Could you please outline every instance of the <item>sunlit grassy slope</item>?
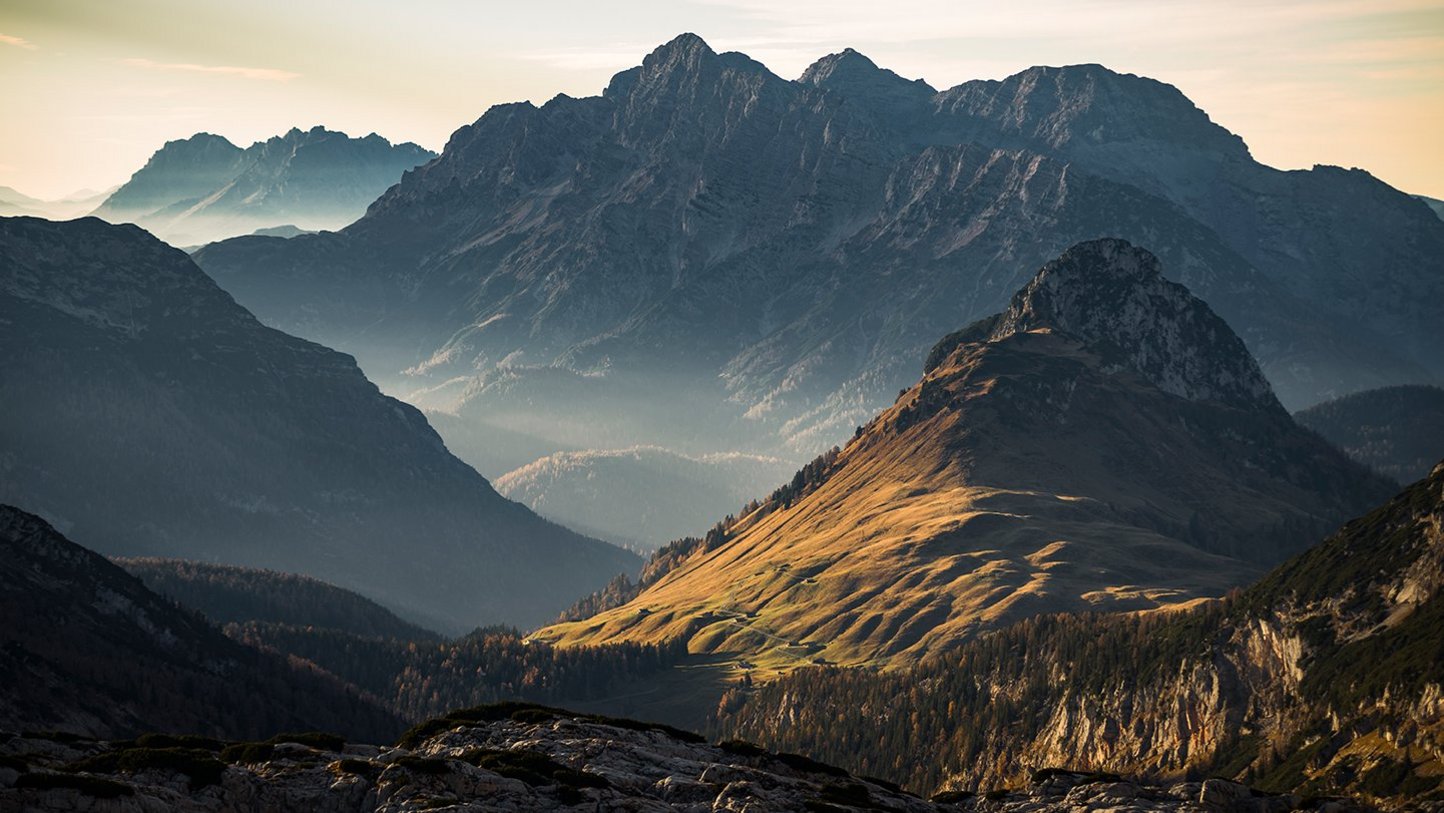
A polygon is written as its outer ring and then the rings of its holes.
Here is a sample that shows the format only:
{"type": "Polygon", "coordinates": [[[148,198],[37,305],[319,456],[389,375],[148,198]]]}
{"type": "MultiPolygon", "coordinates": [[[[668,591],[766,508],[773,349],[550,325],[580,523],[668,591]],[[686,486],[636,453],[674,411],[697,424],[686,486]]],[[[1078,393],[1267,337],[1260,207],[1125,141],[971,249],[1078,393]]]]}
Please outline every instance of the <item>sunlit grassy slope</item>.
{"type": "Polygon", "coordinates": [[[725,546],[694,556],[628,604],[592,618],[545,628],[537,636],[564,644],[685,639],[693,653],[731,656],[759,677],[811,662],[896,665],[947,649],[981,630],[1043,611],[1144,609],[1175,604],[1248,582],[1266,565],[1292,552],[1280,538],[1326,519],[1331,489],[1342,488],[1321,443],[1283,418],[1169,396],[1129,373],[1110,368],[1071,339],[1044,331],[959,348],[845,448],[822,484],[786,508],[742,519],[725,546]],[[1320,472],[1306,472],[1318,457],[1320,472]]]}

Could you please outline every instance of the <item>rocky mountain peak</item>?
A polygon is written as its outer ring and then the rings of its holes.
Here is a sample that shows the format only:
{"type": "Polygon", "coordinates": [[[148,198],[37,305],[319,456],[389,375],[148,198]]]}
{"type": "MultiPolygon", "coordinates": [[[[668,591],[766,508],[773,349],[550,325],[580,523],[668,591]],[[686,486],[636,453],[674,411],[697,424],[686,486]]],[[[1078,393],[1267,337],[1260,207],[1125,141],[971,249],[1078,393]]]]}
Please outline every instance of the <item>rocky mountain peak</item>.
{"type": "Polygon", "coordinates": [[[206,132],[201,132],[187,138],[168,141],[148,159],[146,164],[136,175],[147,172],[182,173],[202,173],[213,171],[215,166],[229,166],[240,159],[244,151],[224,137],[206,132]]]}
{"type": "Polygon", "coordinates": [[[241,149],[223,136],[206,132],[199,132],[187,138],[168,141],[152,157],[166,155],[201,154],[210,151],[237,151],[241,149]]]}
{"type": "Polygon", "coordinates": [[[653,50],[644,60],[641,67],[644,73],[664,73],[679,69],[696,69],[700,64],[717,58],[717,53],[698,35],[691,33],[683,33],[653,50]]]}
{"type": "Polygon", "coordinates": [[[953,114],[989,120],[1003,132],[1048,149],[1085,149],[1108,144],[1150,141],[1210,154],[1241,159],[1249,157],[1243,140],[1214,122],[1175,86],[1146,77],[1117,72],[1097,63],[1062,66],[1034,66],[999,81],[975,79],[939,94],[939,108],[953,114]]]}
{"type": "Polygon", "coordinates": [[[934,94],[935,90],[921,79],[909,80],[888,69],[881,68],[869,58],[851,48],[847,48],[840,52],[822,57],[807,68],[798,80],[799,84],[815,86],[848,97],[860,97],[876,101],[887,101],[894,107],[900,102],[917,101],[934,94]]]}
{"type": "Polygon", "coordinates": [[[1073,336],[1103,355],[1109,363],[1133,370],[1164,391],[1194,401],[1216,401],[1247,409],[1283,410],[1258,365],[1242,341],[1221,318],[1183,286],[1163,278],[1160,261],[1151,253],[1120,239],[1100,239],[1077,244],[1046,265],[1013,298],[1008,309],[998,317],[988,339],[992,341],[1035,330],[1051,330],[1073,336]]]}

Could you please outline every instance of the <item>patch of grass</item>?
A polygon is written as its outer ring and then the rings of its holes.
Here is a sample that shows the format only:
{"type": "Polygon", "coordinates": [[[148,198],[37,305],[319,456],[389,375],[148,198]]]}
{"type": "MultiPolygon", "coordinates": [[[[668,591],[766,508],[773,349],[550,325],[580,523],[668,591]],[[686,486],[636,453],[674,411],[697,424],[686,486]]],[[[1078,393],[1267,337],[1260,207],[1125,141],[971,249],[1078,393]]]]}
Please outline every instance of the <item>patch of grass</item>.
{"type": "Polygon", "coordinates": [[[402,734],[396,743],[397,747],[412,749],[428,739],[462,725],[476,725],[507,720],[529,723],[538,723],[559,717],[573,718],[579,721],[596,723],[630,730],[649,731],[660,731],[684,742],[696,744],[707,743],[706,737],[664,724],[645,722],[596,714],[575,714],[564,710],[533,703],[517,701],[505,701],[451,711],[445,715],[416,724],[402,734]]]}
{"type": "Polygon", "coordinates": [[[1217,750],[1218,760],[1211,769],[1219,775],[1232,781],[1250,767],[1257,760],[1263,739],[1256,734],[1237,736],[1233,742],[1217,750]]]}
{"type": "Polygon", "coordinates": [[[841,768],[816,761],[809,757],[803,755],[791,753],[779,753],[774,756],[778,761],[790,768],[801,772],[827,775],[839,777],[850,777],[849,773],[841,768]]]}
{"type": "Polygon", "coordinates": [[[51,790],[75,790],[95,798],[110,799],[134,795],[134,789],[123,783],[103,778],[59,773],[27,773],[18,778],[14,787],[18,789],[51,790]]]}
{"type": "Polygon", "coordinates": [[[1411,763],[1385,759],[1360,777],[1357,787],[1379,798],[1394,798],[1417,799],[1438,788],[1444,779],[1440,776],[1419,776],[1411,763]]]}
{"type": "MultiPolygon", "coordinates": [[[[219,752],[226,746],[225,742],[212,738],[190,735],[177,735],[161,733],[151,733],[142,735],[133,742],[132,747],[155,748],[187,748],[219,752]]],[[[112,743],[117,746],[121,743],[112,743]]]]}
{"type": "Polygon", "coordinates": [[[444,775],[451,772],[452,768],[448,761],[444,759],[430,758],[411,755],[404,755],[397,759],[392,764],[417,773],[436,776],[444,775]]]}
{"type": "Polygon", "coordinates": [[[772,757],[771,752],[755,744],[742,740],[730,740],[717,743],[717,747],[723,751],[736,756],[757,758],[764,757],[772,757]]]}
{"type": "Polygon", "coordinates": [[[336,773],[355,775],[372,778],[379,774],[380,768],[375,764],[366,760],[351,758],[345,758],[331,764],[336,773]]]}
{"type": "Polygon", "coordinates": [[[858,775],[857,778],[861,780],[883,788],[897,794],[906,795],[912,795],[897,783],[890,780],[864,775],[858,775]]]}
{"type": "Polygon", "coordinates": [[[521,709],[512,713],[510,719],[517,722],[532,724],[539,724],[549,722],[557,718],[557,714],[552,710],[540,708],[533,709],[521,709]]]}
{"type": "Polygon", "coordinates": [[[1302,790],[1306,779],[1306,770],[1311,761],[1328,746],[1329,738],[1321,735],[1314,742],[1303,746],[1304,739],[1310,732],[1305,732],[1294,740],[1289,756],[1276,766],[1255,778],[1255,784],[1261,789],[1272,792],[1285,792],[1298,788],[1302,790]]]}
{"type": "Polygon", "coordinates": [[[304,745],[319,750],[337,752],[343,750],[346,744],[345,738],[339,735],[323,732],[314,732],[288,733],[282,733],[274,736],[265,742],[274,745],[284,743],[292,743],[304,745]]]}
{"type": "Polygon", "coordinates": [[[418,723],[403,733],[396,743],[398,747],[412,749],[431,737],[462,725],[474,725],[505,720],[520,712],[545,712],[559,715],[565,712],[538,704],[515,701],[501,702],[454,710],[442,716],[418,723]]]}
{"type": "Polygon", "coordinates": [[[232,764],[245,763],[257,763],[270,760],[274,753],[274,744],[264,742],[240,742],[226,746],[220,753],[220,759],[224,762],[232,764]]]}
{"type": "Polygon", "coordinates": [[[578,715],[577,719],[588,722],[592,722],[630,730],[645,731],[661,731],[683,742],[694,744],[703,744],[707,743],[707,738],[696,733],[664,724],[593,714],[588,715],[578,715]]]}
{"type": "Polygon", "coordinates": [[[576,770],[566,766],[539,752],[524,750],[511,750],[478,748],[467,751],[460,758],[478,767],[506,777],[518,779],[532,786],[558,785],[575,789],[586,787],[605,788],[611,785],[604,777],[576,770]]]}
{"type": "Polygon", "coordinates": [[[820,800],[826,803],[832,803],[856,808],[873,809],[876,805],[867,787],[860,783],[853,782],[842,784],[829,784],[824,786],[820,793],[820,800]]]}
{"type": "Polygon", "coordinates": [[[191,790],[196,790],[220,783],[226,765],[210,752],[202,749],[186,748],[156,748],[134,747],[103,752],[77,761],[66,766],[66,770],[73,772],[105,773],[156,770],[185,774],[189,778],[191,790]]]}
{"type": "Polygon", "coordinates": [[[1034,771],[1030,776],[1032,784],[1038,784],[1056,777],[1063,777],[1071,780],[1077,785],[1118,782],[1123,779],[1120,775],[1108,772],[1086,771],[1079,771],[1062,768],[1042,768],[1034,771]]]}
{"type": "Polygon", "coordinates": [[[37,731],[22,731],[22,737],[33,739],[41,739],[64,744],[73,744],[85,742],[94,742],[94,738],[69,732],[52,730],[41,730],[37,731]]]}

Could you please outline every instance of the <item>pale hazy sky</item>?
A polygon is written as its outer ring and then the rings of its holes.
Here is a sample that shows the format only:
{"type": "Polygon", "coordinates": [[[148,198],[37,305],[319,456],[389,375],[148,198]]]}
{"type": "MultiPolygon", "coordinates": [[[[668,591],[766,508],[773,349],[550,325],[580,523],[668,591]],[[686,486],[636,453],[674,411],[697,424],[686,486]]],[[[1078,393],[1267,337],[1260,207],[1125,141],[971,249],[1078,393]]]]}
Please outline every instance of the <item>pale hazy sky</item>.
{"type": "Polygon", "coordinates": [[[904,76],[945,88],[973,78],[999,78],[1036,64],[1096,63],[1174,83],[1221,124],[1243,137],[1259,160],[1285,169],[1323,163],[1362,167],[1403,190],[1444,198],[1444,0],[1215,0],[1209,3],[1168,0],[887,0],[864,2],[741,0],[464,2],[456,0],[0,0],[0,183],[43,198],[121,183],[163,142],[205,130],[243,145],[297,126],[324,125],[360,136],[372,132],[439,150],[453,130],[500,102],[598,94],[612,73],[637,64],[650,49],[684,31],[697,32],[717,50],[743,50],[785,78],[795,78],[816,57],[851,46],[904,76]]]}

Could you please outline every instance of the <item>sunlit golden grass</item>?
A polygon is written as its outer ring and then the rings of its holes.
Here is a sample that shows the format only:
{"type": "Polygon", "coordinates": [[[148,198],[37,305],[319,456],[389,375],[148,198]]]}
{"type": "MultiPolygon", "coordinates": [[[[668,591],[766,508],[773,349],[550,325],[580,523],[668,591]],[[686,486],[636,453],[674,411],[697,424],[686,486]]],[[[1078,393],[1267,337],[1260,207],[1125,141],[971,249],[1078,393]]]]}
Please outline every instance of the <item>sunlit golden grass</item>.
{"type": "MultiPolygon", "coordinates": [[[[1118,508],[1129,496],[1115,493],[1105,455],[1090,437],[1032,437],[1009,426],[990,396],[1011,373],[980,353],[934,375],[965,407],[944,410],[900,432],[887,428],[920,397],[921,384],[905,395],[839,456],[840,465],[822,485],[788,508],[740,524],[741,534],[713,552],[692,559],[624,606],[587,620],[548,627],[537,636],[568,646],[623,640],[654,642],[684,638],[693,653],[740,659],[760,677],[810,663],[900,665],[949,648],[983,630],[1043,611],[1142,610],[1218,594],[1251,578],[1255,569],[1122,520],[1118,508]],[[1049,480],[1065,488],[1049,491],[1049,480]]],[[[1038,336],[1020,350],[1072,361],[1083,357],[1057,337],[1038,336]]]]}

